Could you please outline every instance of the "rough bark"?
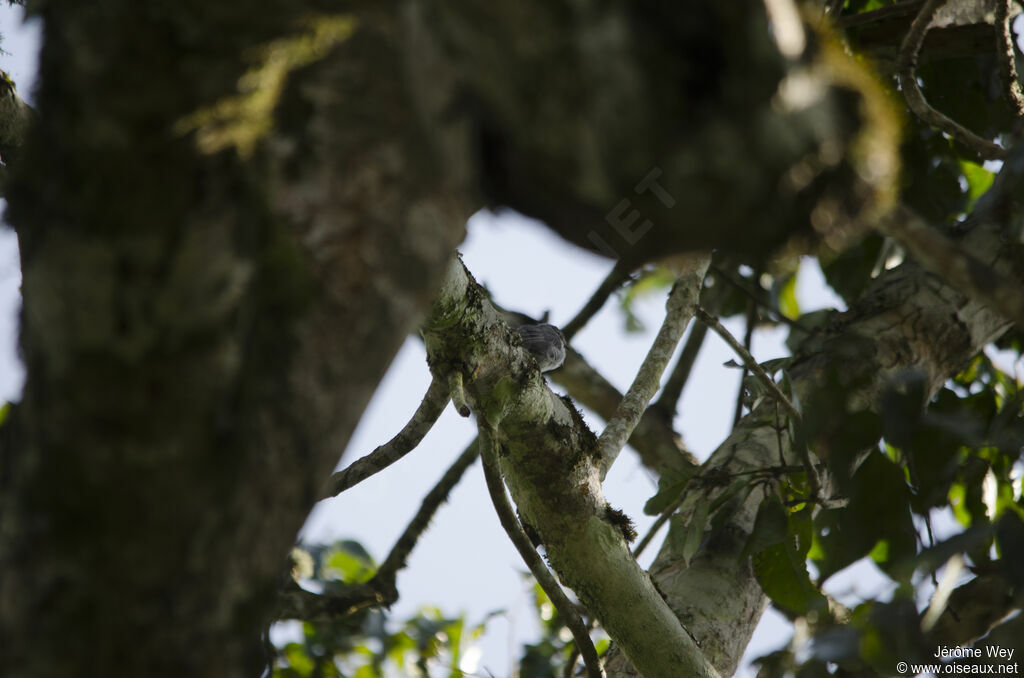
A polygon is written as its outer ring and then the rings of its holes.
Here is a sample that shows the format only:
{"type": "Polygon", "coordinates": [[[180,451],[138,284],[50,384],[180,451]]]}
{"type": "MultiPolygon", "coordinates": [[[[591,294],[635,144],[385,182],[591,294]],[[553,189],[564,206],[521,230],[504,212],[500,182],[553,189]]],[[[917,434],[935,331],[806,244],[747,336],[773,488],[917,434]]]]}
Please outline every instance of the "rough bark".
{"type": "Polygon", "coordinates": [[[875,83],[814,27],[802,21],[790,0],[721,3],[704,0],[686,3],[640,2],[511,3],[427,2],[426,25],[446,45],[448,57],[460,65],[467,96],[477,113],[481,187],[489,200],[539,218],[575,244],[634,264],[684,250],[724,247],[759,256],[796,234],[840,240],[851,223],[890,199],[895,166],[893,118],[875,83]]]}
{"type": "MultiPolygon", "coordinates": [[[[600,487],[602,465],[595,438],[571,403],[559,399],[546,386],[533,361],[463,267],[455,261],[444,288],[424,327],[428,358],[435,377],[441,379],[454,372],[462,373],[466,399],[476,417],[487,422],[500,444],[502,469],[523,523],[542,541],[548,560],[565,584],[571,587],[645,676],[715,675],[650,580],[631,557],[622,526],[604,500],[600,487]]],[[[698,281],[690,292],[695,299],[698,281]]]]}
{"type": "MultiPolygon", "coordinates": [[[[895,170],[891,120],[873,83],[798,17],[789,2],[763,3],[597,3],[351,2],[339,13],[335,3],[268,1],[252,4],[53,0],[39,5],[45,23],[37,123],[5,189],[21,246],[24,283],[22,346],[28,374],[23,400],[5,426],[0,461],[0,641],[7,670],[18,676],[103,675],[241,676],[258,670],[258,631],[270,609],[288,549],[392,356],[428,305],[471,208],[492,200],[540,216],[579,244],[639,261],[676,250],[729,246],[760,252],[799,231],[823,233],[884,203],[895,170]]],[[[578,417],[560,401],[544,396],[504,421],[512,453],[525,461],[505,468],[520,509],[551,545],[552,562],[598,613],[634,661],[709,673],[707,663],[641,571],[606,516],[578,417]],[[609,564],[600,585],[572,565],[602,556],[609,564]],[[540,460],[526,449],[533,440],[539,449],[568,442],[563,454],[540,460]],[[564,472],[579,485],[539,489],[564,472]]]]}
{"type": "MultiPolygon", "coordinates": [[[[859,301],[834,321],[819,340],[806,345],[796,354],[791,373],[795,390],[803,402],[812,402],[837,386],[836,376],[846,385],[859,385],[849,392],[849,407],[876,405],[878,396],[894,377],[909,373],[923,374],[928,394],[935,391],[974,355],[1011,325],[1008,320],[911,261],[881,275],[859,301]]],[[[747,558],[740,557],[753,528],[763,490],[753,490],[725,525],[715,532],[688,565],[682,553],[686,523],[698,505],[712,501],[723,489],[723,483],[709,482],[692,490],[670,526],[670,531],[650,571],[667,600],[714,667],[724,676],[733,673],[767,603],[747,558]]],[[[1020,245],[1006,235],[1019,233],[1024,222],[1024,204],[1019,199],[1024,181],[1024,147],[1018,147],[970,220],[962,228],[958,243],[968,252],[1001,273],[1024,281],[1020,245]]],[[[787,437],[775,434],[778,421],[773,407],[765,406],[748,415],[702,467],[701,476],[710,481],[781,462],[799,463],[787,437]]],[[[611,660],[608,675],[631,675],[619,660],[611,660]]],[[[827,431],[822,442],[827,450],[827,431]]]]}
{"type": "MultiPolygon", "coordinates": [[[[947,2],[932,21],[921,51],[920,63],[991,53],[996,34],[995,21],[997,0],[953,0],[947,2]]],[[[911,22],[924,4],[925,0],[908,0],[868,12],[842,17],[836,20],[837,27],[844,30],[847,37],[858,52],[869,54],[880,62],[884,68],[891,68],[897,57],[901,43],[909,28],[911,22]]],[[[1015,5],[1010,10],[1013,16],[1020,13],[1020,8],[1015,5]]]]}
{"type": "Polygon", "coordinates": [[[13,82],[5,72],[0,71],[0,163],[0,196],[4,195],[8,172],[6,166],[16,161],[19,151],[22,146],[33,116],[31,109],[20,97],[13,82]]]}
{"type": "Polygon", "coordinates": [[[11,186],[9,215],[20,237],[24,282],[22,349],[29,373],[22,401],[5,428],[0,536],[0,644],[7,673],[19,676],[97,675],[252,676],[264,662],[259,640],[292,544],[383,372],[427,306],[467,215],[440,180],[436,157],[421,139],[414,105],[402,83],[408,72],[386,39],[401,30],[395,16],[363,11],[353,32],[329,31],[322,60],[303,67],[302,40],[315,41],[345,16],[309,20],[310,7],[292,3],[174,5],[111,1],[92,3],[46,2],[38,122],[11,186]],[[277,58],[299,67],[261,136],[220,135],[233,142],[219,149],[214,132],[242,132],[250,120],[213,117],[186,131],[197,112],[228,109],[248,94],[238,80],[277,58]]]}

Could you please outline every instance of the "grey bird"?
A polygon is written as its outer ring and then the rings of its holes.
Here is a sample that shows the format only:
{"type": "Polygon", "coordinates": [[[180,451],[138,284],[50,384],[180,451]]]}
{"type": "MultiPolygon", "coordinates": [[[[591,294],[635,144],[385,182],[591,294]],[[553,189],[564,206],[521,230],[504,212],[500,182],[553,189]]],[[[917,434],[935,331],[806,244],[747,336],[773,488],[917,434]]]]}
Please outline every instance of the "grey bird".
{"type": "Polygon", "coordinates": [[[563,364],[566,353],[566,342],[560,330],[555,325],[543,324],[525,325],[516,328],[516,332],[520,335],[524,347],[536,360],[541,372],[548,372],[556,369],[563,364]]]}

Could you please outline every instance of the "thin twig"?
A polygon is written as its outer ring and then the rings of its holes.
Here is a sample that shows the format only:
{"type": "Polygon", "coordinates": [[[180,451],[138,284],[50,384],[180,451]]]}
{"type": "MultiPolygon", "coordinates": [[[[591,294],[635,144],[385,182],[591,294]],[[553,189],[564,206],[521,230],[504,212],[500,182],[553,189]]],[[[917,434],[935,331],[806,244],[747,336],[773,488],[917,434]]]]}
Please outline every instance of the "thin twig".
{"type": "MultiPolygon", "coordinates": [[[[702,324],[693,324],[690,329],[679,358],[654,405],[662,409],[667,413],[675,414],[683,390],[688,380],[697,356],[702,346],[707,333],[707,327],[702,324]]],[[[667,421],[671,422],[671,415],[667,421]]]]}
{"type": "Polygon", "coordinates": [[[329,480],[325,498],[333,497],[386,468],[400,459],[418,445],[437,420],[448,402],[448,391],[443,381],[434,378],[431,383],[420,405],[409,421],[398,434],[385,444],[378,447],[367,455],[357,460],[344,469],[333,474],[329,480]]]}
{"type": "Polygon", "coordinates": [[[395,576],[399,570],[404,568],[409,554],[430,522],[440,505],[446,501],[450,492],[461,479],[465,472],[473,463],[480,452],[478,439],[469,443],[452,465],[448,468],[436,485],[425,496],[417,513],[393,547],[373,578],[390,577],[393,586],[395,576]]]}
{"type": "Polygon", "coordinates": [[[902,206],[879,224],[879,230],[904,246],[921,266],[944,279],[970,296],[993,309],[1006,318],[1024,328],[1024,292],[1019,283],[999,273],[991,267],[976,259],[951,239],[938,230],[931,227],[913,211],[902,206]]]}
{"type": "Polygon", "coordinates": [[[658,516],[647,532],[641,539],[633,550],[633,557],[638,558],[650,543],[661,528],[681,506],[686,496],[686,490],[690,483],[686,481],[677,498],[663,511],[658,516]]]}
{"type": "Polygon", "coordinates": [[[469,417],[471,411],[465,399],[465,394],[463,384],[463,377],[461,371],[455,370],[450,373],[448,379],[449,394],[454,405],[458,413],[463,417],[469,417]]]}
{"type": "Polygon", "coordinates": [[[896,69],[900,85],[910,109],[924,122],[946,133],[985,159],[1003,159],[1006,155],[1006,150],[996,144],[977,135],[932,107],[925,98],[917,82],[916,71],[919,53],[930,24],[937,12],[948,0],[927,0],[919,11],[902,43],[896,65],[896,69]]]}
{"type": "Polygon", "coordinates": [[[597,313],[604,305],[611,294],[630,278],[630,273],[627,267],[623,266],[622,262],[618,261],[589,299],[577,314],[562,329],[562,333],[568,343],[597,313]]]}
{"type": "Polygon", "coordinates": [[[518,520],[508,498],[498,465],[497,441],[488,424],[480,420],[479,425],[479,439],[484,474],[488,490],[501,524],[538,583],[545,592],[569,629],[584,659],[590,678],[601,678],[605,676],[599,657],[585,625],[573,605],[545,565],[518,520]]]}
{"type": "Polygon", "coordinates": [[[478,454],[478,441],[474,440],[463,451],[424,498],[419,509],[372,578],[366,582],[338,587],[336,592],[319,594],[304,590],[293,583],[279,594],[277,615],[279,619],[293,618],[306,620],[339,618],[368,607],[392,605],[399,598],[396,583],[397,573],[405,567],[409,555],[439,507],[475,460],[478,454]]]}
{"type": "Polygon", "coordinates": [[[602,479],[615,460],[636,426],[648,404],[659,388],[661,377],[687,325],[693,317],[701,284],[700,276],[689,276],[676,282],[669,295],[666,317],[635,378],[597,442],[602,479]]]}
{"type": "Polygon", "coordinates": [[[1024,116],[1024,97],[1015,61],[1015,46],[1009,14],[1010,6],[1015,0],[996,0],[995,27],[999,72],[1003,87],[1018,117],[1024,116]]]}
{"type": "MultiPolygon", "coordinates": [[[[752,347],[753,334],[756,321],[756,306],[752,301],[748,307],[743,344],[744,348],[749,352],[752,347]]],[[[743,410],[745,386],[745,381],[747,370],[741,367],[740,381],[734,409],[733,427],[737,426],[742,418],[743,410]]]]}
{"type": "MultiPolygon", "coordinates": [[[[696,311],[697,317],[726,341],[742,360],[744,364],[764,386],[777,402],[783,406],[798,431],[802,429],[802,415],[769,375],[735,337],[714,317],[709,314],[702,308],[698,307],[696,311]]],[[[812,498],[819,498],[821,485],[806,445],[798,444],[794,440],[794,445],[797,449],[806,470],[812,498]]]]}
{"type": "Polygon", "coordinates": [[[392,599],[374,586],[372,580],[359,584],[336,585],[330,593],[316,593],[303,589],[293,581],[279,591],[276,601],[275,617],[279,620],[296,619],[307,621],[338,619],[370,607],[391,605],[397,598],[397,591],[392,599]]]}
{"type": "MultiPolygon", "coordinates": [[[[649,408],[632,432],[629,442],[636,450],[645,466],[656,472],[666,467],[683,472],[691,471],[699,465],[667,422],[672,416],[674,406],[669,409],[666,417],[666,410],[649,408]]],[[[621,393],[569,346],[565,363],[562,369],[552,373],[552,380],[564,387],[576,402],[592,410],[606,421],[611,419],[623,397],[621,393]]]]}
{"type": "Polygon", "coordinates": [[[706,478],[699,476],[693,476],[683,485],[676,499],[661,512],[645,534],[637,544],[633,551],[634,558],[638,558],[661,528],[681,506],[684,500],[691,481],[698,483],[712,478],[716,483],[728,479],[732,479],[747,475],[754,475],[763,474],[772,476],[789,473],[807,472],[805,466],[780,465],[772,467],[765,467],[730,473],[718,473],[719,468],[714,475],[706,478]]]}
{"type": "Polygon", "coordinates": [[[777,385],[751,354],[715,317],[710,315],[702,308],[698,307],[695,314],[701,322],[705,324],[726,341],[742,360],[746,368],[752,372],[787,411],[791,417],[797,420],[801,419],[800,413],[785,394],[781,392],[777,385]]]}
{"type": "Polygon", "coordinates": [[[573,643],[570,654],[563,672],[563,678],[573,678],[576,662],[580,655],[578,647],[573,643]]]}
{"type": "MultiPolygon", "coordinates": [[[[570,651],[570,654],[563,672],[563,678],[572,678],[575,674],[575,668],[576,662],[579,658],[581,653],[579,647],[574,642],[570,651]]],[[[595,624],[595,619],[591,618],[585,621],[586,627],[588,631],[594,628],[595,624]]]]}
{"type": "Polygon", "coordinates": [[[738,290],[771,315],[773,320],[809,334],[810,330],[798,321],[790,318],[781,313],[772,303],[765,299],[763,291],[755,285],[750,285],[743,279],[735,275],[718,264],[713,262],[710,267],[718,276],[738,290]]]}

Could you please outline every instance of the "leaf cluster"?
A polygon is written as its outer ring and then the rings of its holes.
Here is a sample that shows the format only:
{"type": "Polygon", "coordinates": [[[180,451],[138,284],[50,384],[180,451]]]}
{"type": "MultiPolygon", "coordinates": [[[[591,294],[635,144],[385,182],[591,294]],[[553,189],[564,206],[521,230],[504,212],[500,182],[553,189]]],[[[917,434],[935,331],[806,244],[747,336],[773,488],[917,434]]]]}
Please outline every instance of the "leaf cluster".
{"type": "MultiPolygon", "coordinates": [[[[406,619],[396,620],[389,610],[378,608],[364,609],[349,615],[322,620],[278,625],[273,636],[283,639],[274,646],[273,673],[274,678],[380,678],[397,675],[455,678],[466,675],[460,668],[463,657],[485,630],[487,620],[477,626],[469,626],[464,615],[450,616],[435,607],[425,607],[406,619]]],[[[368,581],[377,570],[377,564],[361,544],[352,540],[341,540],[331,544],[303,545],[293,557],[299,565],[293,574],[304,588],[327,594],[341,587],[368,581]]]]}

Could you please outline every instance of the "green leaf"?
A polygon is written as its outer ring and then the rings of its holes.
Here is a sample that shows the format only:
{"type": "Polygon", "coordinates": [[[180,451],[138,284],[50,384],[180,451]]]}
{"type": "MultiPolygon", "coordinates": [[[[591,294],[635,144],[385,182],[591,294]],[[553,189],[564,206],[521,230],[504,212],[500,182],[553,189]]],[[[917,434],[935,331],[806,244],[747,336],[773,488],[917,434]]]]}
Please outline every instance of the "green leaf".
{"type": "Polygon", "coordinates": [[[894,578],[901,580],[909,580],[913,573],[918,570],[924,573],[932,573],[936,571],[957,554],[969,552],[980,546],[990,543],[992,532],[992,525],[985,525],[972,527],[932,546],[923,550],[914,556],[896,564],[892,571],[894,578]]]}
{"type": "Polygon", "coordinates": [[[799,274],[795,273],[784,278],[781,285],[777,285],[776,303],[781,314],[785,317],[795,321],[800,315],[800,309],[796,293],[796,286],[798,275],[799,274]]]}
{"type": "MultiPolygon", "coordinates": [[[[992,75],[998,68],[995,54],[989,53],[981,55],[973,55],[922,64],[916,73],[923,82],[924,93],[931,105],[960,124],[987,139],[993,139],[997,134],[1010,131],[1014,122],[1014,115],[1007,96],[993,96],[990,83],[992,75]]],[[[965,157],[974,157],[974,151],[954,142],[950,146],[965,157]]]]}
{"type": "Polygon", "coordinates": [[[405,664],[406,655],[416,647],[416,644],[410,635],[402,631],[389,636],[389,646],[386,652],[386,656],[393,661],[399,668],[403,668],[405,664]]]}
{"type": "Polygon", "coordinates": [[[519,664],[519,672],[520,678],[557,678],[560,674],[556,672],[554,658],[559,648],[546,639],[536,644],[524,644],[524,651],[519,664]]]}
{"type": "Polygon", "coordinates": [[[811,550],[812,557],[819,569],[821,582],[863,556],[873,553],[877,562],[893,577],[903,573],[896,565],[916,553],[916,534],[909,507],[909,492],[902,469],[878,451],[868,455],[849,483],[849,504],[846,508],[821,511],[815,521],[816,529],[815,542],[811,550]]]}
{"type": "Polygon", "coordinates": [[[380,674],[370,663],[357,668],[353,675],[353,678],[379,678],[380,674]]]}
{"type": "Polygon", "coordinates": [[[777,607],[793,615],[805,616],[812,611],[827,611],[827,600],[811,583],[804,560],[798,555],[791,539],[787,540],[769,547],[754,555],[752,561],[754,573],[765,592],[777,607]]]}
{"type": "Polygon", "coordinates": [[[671,469],[666,468],[659,477],[657,493],[646,502],[643,510],[646,515],[659,515],[680,497],[687,483],[694,474],[690,471],[671,469]]]}
{"type": "Polygon", "coordinates": [[[795,512],[790,513],[788,520],[790,533],[795,536],[796,540],[797,553],[802,559],[806,559],[813,542],[813,518],[814,512],[811,504],[805,504],[803,508],[795,512]]]}
{"type": "Polygon", "coordinates": [[[790,537],[788,514],[777,494],[771,493],[763,499],[759,508],[755,523],[741,557],[746,558],[784,541],[790,537]]]}
{"type": "Polygon", "coordinates": [[[994,173],[987,170],[982,166],[973,162],[966,160],[960,160],[960,166],[968,185],[968,199],[966,207],[966,211],[970,212],[978,198],[990,188],[994,179],[994,173]]]}
{"type": "Polygon", "coordinates": [[[660,291],[668,289],[675,280],[675,276],[669,269],[662,267],[656,267],[643,271],[639,278],[625,289],[620,298],[620,308],[624,312],[626,332],[638,332],[644,329],[643,324],[633,311],[633,305],[638,298],[660,291]]]}
{"type": "Polygon", "coordinates": [[[298,643],[292,643],[286,644],[283,654],[290,667],[301,676],[309,676],[313,669],[313,661],[306,652],[305,647],[298,643]]]}
{"type": "Polygon", "coordinates": [[[710,506],[707,502],[701,502],[697,507],[687,526],[684,543],[681,552],[684,562],[688,565],[692,557],[697,551],[703,541],[705,529],[706,528],[710,506]]]}
{"type": "Polygon", "coordinates": [[[325,560],[325,576],[329,577],[333,574],[339,579],[347,583],[363,583],[371,578],[376,570],[376,566],[372,558],[360,543],[350,540],[336,542],[328,551],[325,560]]]}
{"type": "Polygon", "coordinates": [[[794,359],[791,355],[786,357],[771,359],[758,364],[769,374],[774,376],[776,372],[787,369],[793,362],[794,359]]]}

